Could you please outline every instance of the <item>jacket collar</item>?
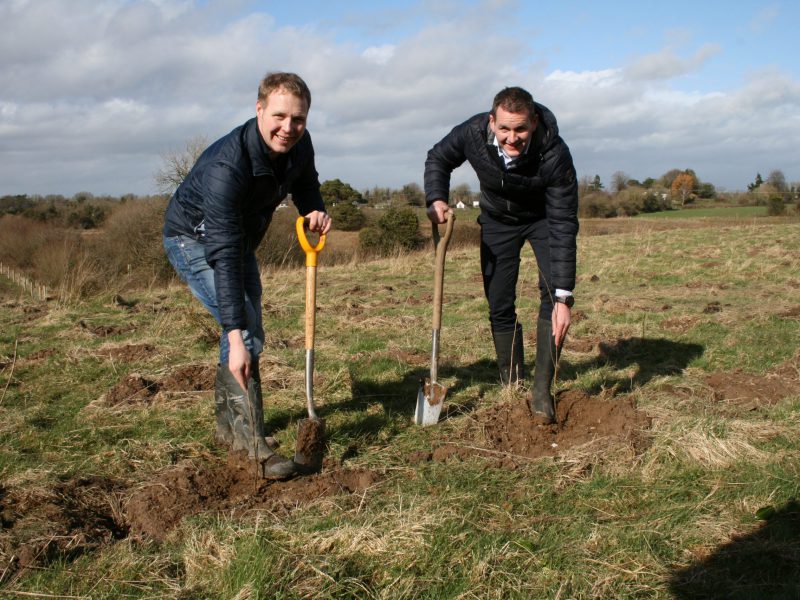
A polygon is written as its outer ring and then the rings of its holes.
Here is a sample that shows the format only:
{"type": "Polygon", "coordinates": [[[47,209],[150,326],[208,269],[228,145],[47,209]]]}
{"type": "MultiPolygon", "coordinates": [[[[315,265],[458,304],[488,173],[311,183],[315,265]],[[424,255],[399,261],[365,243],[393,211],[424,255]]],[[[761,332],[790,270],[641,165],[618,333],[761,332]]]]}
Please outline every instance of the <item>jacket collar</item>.
{"type": "MultiPolygon", "coordinates": [[[[259,132],[256,118],[252,118],[245,125],[244,137],[246,149],[249,155],[253,176],[276,176],[278,171],[283,172],[283,169],[276,169],[276,165],[269,159],[269,149],[259,132]]],[[[297,144],[287,154],[286,170],[290,169],[294,161],[297,149],[297,144]]]]}

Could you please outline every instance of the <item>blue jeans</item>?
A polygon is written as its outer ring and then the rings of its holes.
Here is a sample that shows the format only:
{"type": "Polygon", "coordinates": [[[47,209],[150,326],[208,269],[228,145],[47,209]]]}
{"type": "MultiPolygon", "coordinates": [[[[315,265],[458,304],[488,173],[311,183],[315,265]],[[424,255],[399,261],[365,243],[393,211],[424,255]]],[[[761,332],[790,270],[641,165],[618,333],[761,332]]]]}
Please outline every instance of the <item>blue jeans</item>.
{"type": "MultiPolygon", "coordinates": [[[[189,236],[179,235],[163,238],[163,243],[168,259],[180,277],[188,286],[193,295],[201,302],[222,327],[216,292],[213,269],[206,260],[203,244],[189,236]]],[[[244,343],[257,365],[258,357],[263,350],[264,336],[261,307],[262,287],[257,263],[254,253],[249,253],[243,257],[244,275],[244,302],[247,326],[242,332],[244,343]]],[[[227,365],[230,347],[226,333],[220,335],[220,364],[227,365]]]]}

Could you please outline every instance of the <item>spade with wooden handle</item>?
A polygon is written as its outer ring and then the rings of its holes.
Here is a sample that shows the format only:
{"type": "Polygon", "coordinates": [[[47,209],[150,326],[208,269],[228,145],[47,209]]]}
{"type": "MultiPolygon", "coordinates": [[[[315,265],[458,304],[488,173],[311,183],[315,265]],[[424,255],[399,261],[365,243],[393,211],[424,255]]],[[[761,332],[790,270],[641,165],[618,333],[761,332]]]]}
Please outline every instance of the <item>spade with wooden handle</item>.
{"type": "Polygon", "coordinates": [[[443,403],[448,389],[438,383],[438,369],[439,337],[441,325],[444,270],[445,255],[453,230],[455,216],[452,210],[448,210],[446,214],[446,225],[444,237],[440,237],[438,226],[433,222],[432,227],[433,240],[435,248],[435,262],[433,308],[432,347],[432,353],[430,377],[422,379],[418,392],[414,420],[415,424],[424,426],[437,424],[443,403]]]}

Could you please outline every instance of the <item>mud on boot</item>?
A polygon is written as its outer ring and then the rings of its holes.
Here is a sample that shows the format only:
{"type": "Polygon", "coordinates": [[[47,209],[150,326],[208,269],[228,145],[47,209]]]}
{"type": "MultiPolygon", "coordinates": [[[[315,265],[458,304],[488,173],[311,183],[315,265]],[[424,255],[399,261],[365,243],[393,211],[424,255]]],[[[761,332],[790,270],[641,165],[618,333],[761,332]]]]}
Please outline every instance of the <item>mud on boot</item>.
{"type": "Polygon", "coordinates": [[[228,394],[228,403],[231,408],[233,441],[231,451],[247,451],[248,460],[257,460],[260,464],[263,477],[273,479],[282,479],[290,477],[297,472],[297,467],[293,461],[275,454],[269,438],[264,437],[262,396],[260,382],[255,376],[248,381],[248,393],[244,392],[228,369],[225,377],[228,394]]]}
{"type": "Polygon", "coordinates": [[[232,419],[232,414],[228,404],[228,393],[224,376],[224,371],[229,371],[227,366],[218,364],[216,372],[214,402],[215,400],[215,409],[216,427],[214,435],[214,440],[217,445],[226,448],[230,448],[233,442],[232,419]]]}
{"type": "Polygon", "coordinates": [[[534,380],[531,394],[528,399],[529,407],[535,422],[544,425],[556,423],[556,419],[554,399],[551,393],[551,388],[560,354],[560,350],[555,346],[555,339],[552,334],[552,322],[548,319],[539,318],[537,324],[537,337],[536,360],[534,374],[534,380]]]}

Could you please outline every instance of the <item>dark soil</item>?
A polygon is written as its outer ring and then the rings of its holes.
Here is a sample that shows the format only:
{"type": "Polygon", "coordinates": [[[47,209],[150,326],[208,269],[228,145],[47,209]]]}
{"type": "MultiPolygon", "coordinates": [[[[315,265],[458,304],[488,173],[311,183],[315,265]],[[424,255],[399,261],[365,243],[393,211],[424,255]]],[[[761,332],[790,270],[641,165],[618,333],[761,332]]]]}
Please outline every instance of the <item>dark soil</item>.
{"type": "Polygon", "coordinates": [[[299,506],[325,496],[361,493],[378,481],[378,477],[374,472],[363,470],[335,470],[287,481],[270,481],[259,478],[251,462],[231,456],[226,464],[210,465],[198,465],[193,462],[184,462],[165,470],[135,492],[125,506],[125,512],[132,534],[160,541],[186,517],[208,511],[224,511],[237,516],[253,510],[268,510],[273,513],[287,514],[299,506]]]}
{"type": "Polygon", "coordinates": [[[107,392],[101,399],[102,404],[109,406],[149,404],[155,395],[159,390],[159,383],[151,379],[145,377],[138,373],[133,373],[126,376],[107,392]]]}
{"type": "Polygon", "coordinates": [[[27,568],[44,565],[57,560],[70,560],[127,535],[129,530],[120,509],[126,485],[118,480],[88,476],[57,483],[51,489],[29,490],[0,487],[0,572],[4,574],[3,583],[27,568]]]}
{"type": "Polygon", "coordinates": [[[256,509],[286,514],[316,499],[333,495],[362,493],[379,480],[378,474],[364,470],[331,470],[324,473],[282,482],[264,480],[256,476],[252,463],[233,455],[226,461],[204,466],[188,460],[158,473],[150,480],[133,488],[130,482],[106,478],[85,476],[58,483],[50,489],[31,490],[0,485],[0,586],[19,576],[27,569],[45,566],[53,562],[68,561],[130,535],[160,541],[186,517],[207,511],[224,512],[240,517],[256,509]]]}
{"type": "Polygon", "coordinates": [[[588,337],[568,337],[564,345],[565,350],[578,353],[593,353],[599,348],[600,339],[588,337]]]}
{"type": "MultiPolygon", "coordinates": [[[[535,424],[525,399],[521,397],[489,408],[475,415],[476,424],[455,441],[439,446],[432,451],[430,458],[438,461],[477,455],[498,458],[504,466],[508,460],[530,459],[561,454],[567,450],[591,443],[600,443],[605,447],[626,444],[641,452],[645,448],[647,441],[645,431],[650,428],[651,419],[636,409],[635,403],[631,397],[621,397],[606,399],[592,396],[580,391],[567,391],[559,395],[556,407],[557,421],[554,425],[539,426],[535,424]]],[[[423,457],[417,455],[409,457],[411,462],[419,462],[423,457]]]]}
{"type": "Polygon", "coordinates": [[[158,393],[183,392],[202,392],[214,390],[215,372],[215,365],[191,364],[178,367],[161,380],[145,376],[139,373],[132,373],[125,376],[105,394],[100,398],[99,403],[108,406],[136,405],[151,404],[165,398],[158,393]]]}
{"type": "Polygon", "coordinates": [[[152,344],[143,343],[141,344],[128,344],[117,346],[108,346],[101,348],[97,351],[98,355],[109,358],[118,362],[131,362],[144,360],[148,358],[156,352],[156,348],[152,344]]]}
{"type": "Polygon", "coordinates": [[[705,377],[705,383],[712,388],[712,397],[715,402],[746,410],[756,410],[762,406],[771,406],[790,395],[800,393],[800,381],[796,380],[797,372],[794,373],[795,379],[792,378],[792,372],[788,364],[775,372],[763,376],[744,373],[740,371],[713,373],[705,377]]]}
{"type": "Polygon", "coordinates": [[[175,392],[200,391],[209,391],[214,389],[216,373],[216,366],[212,364],[192,364],[179,367],[175,369],[160,382],[159,387],[160,391],[175,392]]]}
{"type": "Polygon", "coordinates": [[[778,312],[778,316],[791,319],[796,319],[800,318],[800,306],[796,306],[779,313],[778,312]]]}
{"type": "Polygon", "coordinates": [[[77,323],[81,328],[99,337],[107,337],[130,332],[135,330],[135,325],[119,326],[87,323],[85,320],[81,320],[77,323]]]}
{"type": "Polygon", "coordinates": [[[301,465],[303,469],[309,472],[315,472],[321,469],[326,447],[325,434],[325,421],[322,419],[308,419],[299,420],[295,455],[294,459],[296,463],[301,465]]]}

